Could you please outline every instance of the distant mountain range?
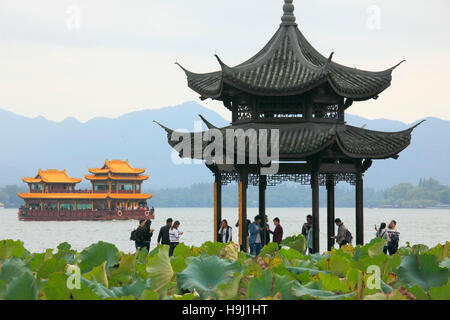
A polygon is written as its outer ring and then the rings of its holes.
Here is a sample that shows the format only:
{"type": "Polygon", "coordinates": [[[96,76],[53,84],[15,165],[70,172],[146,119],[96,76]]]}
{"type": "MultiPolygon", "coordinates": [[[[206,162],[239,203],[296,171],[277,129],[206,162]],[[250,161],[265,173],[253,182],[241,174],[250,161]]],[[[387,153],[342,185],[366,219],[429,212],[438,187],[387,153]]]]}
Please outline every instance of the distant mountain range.
{"type": "MultiPolygon", "coordinates": [[[[72,117],[58,123],[39,117],[33,119],[17,115],[0,109],[0,186],[22,184],[21,177],[35,175],[39,168],[67,169],[69,174],[76,177],[84,177],[88,168],[102,166],[106,158],[111,159],[129,159],[132,166],[147,168],[151,175],[150,179],[146,184],[146,189],[152,189],[188,186],[195,183],[212,181],[212,173],[203,165],[175,165],[171,159],[171,149],[167,143],[166,133],[152,121],[156,120],[174,129],[183,128],[193,130],[193,121],[198,121],[200,114],[217,126],[225,126],[229,123],[216,113],[194,102],[189,102],[181,105],[154,110],[138,111],[114,119],[98,118],[82,123],[72,117]]],[[[401,154],[398,160],[376,161],[366,175],[365,182],[367,186],[383,189],[402,182],[418,183],[419,179],[432,177],[445,185],[450,185],[450,171],[448,167],[450,160],[450,121],[429,117],[426,122],[414,131],[412,145],[401,154]]],[[[385,119],[371,120],[347,114],[347,123],[359,127],[366,125],[367,129],[386,131],[398,131],[406,129],[410,124],[385,119]]]]}

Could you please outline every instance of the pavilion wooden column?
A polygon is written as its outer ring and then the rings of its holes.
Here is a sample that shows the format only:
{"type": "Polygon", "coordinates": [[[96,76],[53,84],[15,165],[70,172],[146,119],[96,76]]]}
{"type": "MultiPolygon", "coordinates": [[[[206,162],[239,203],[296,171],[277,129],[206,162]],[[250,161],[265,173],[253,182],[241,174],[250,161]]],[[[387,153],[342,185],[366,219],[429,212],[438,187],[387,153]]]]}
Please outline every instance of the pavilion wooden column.
{"type": "Polygon", "coordinates": [[[320,253],[320,217],[319,212],[320,214],[319,201],[319,164],[316,159],[312,165],[311,181],[312,195],[312,201],[313,231],[313,253],[320,253]]]}
{"type": "Polygon", "coordinates": [[[332,238],[335,236],[335,221],[334,223],[335,217],[335,184],[334,180],[331,178],[327,180],[327,186],[326,184],[327,190],[327,236],[328,248],[327,246],[328,251],[331,251],[334,246],[335,242],[336,241],[332,238]]]}
{"type": "Polygon", "coordinates": [[[217,242],[218,240],[218,233],[222,219],[222,182],[221,175],[222,174],[219,173],[215,174],[214,191],[214,241],[217,242]]]}
{"type": "Polygon", "coordinates": [[[363,245],[364,245],[364,214],[363,191],[363,175],[361,171],[359,170],[357,174],[356,185],[356,244],[363,245]]]}
{"type": "Polygon", "coordinates": [[[238,186],[239,188],[239,243],[242,251],[247,252],[247,232],[248,234],[247,227],[248,229],[247,222],[247,200],[248,178],[248,173],[245,169],[240,172],[240,178],[238,186]]]}
{"type": "MultiPolygon", "coordinates": [[[[266,214],[266,198],[267,180],[267,176],[263,175],[259,175],[259,214],[262,218],[262,227],[265,228],[266,226],[265,216],[266,214]]],[[[266,242],[266,232],[262,232],[262,239],[263,246],[266,242]]]]}

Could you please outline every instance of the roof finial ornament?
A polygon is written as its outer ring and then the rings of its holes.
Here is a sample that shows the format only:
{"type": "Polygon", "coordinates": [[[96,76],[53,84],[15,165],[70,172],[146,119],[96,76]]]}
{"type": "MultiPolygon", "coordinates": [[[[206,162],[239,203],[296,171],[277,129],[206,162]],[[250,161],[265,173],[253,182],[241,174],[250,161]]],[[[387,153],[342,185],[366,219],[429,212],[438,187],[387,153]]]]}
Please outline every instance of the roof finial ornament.
{"type": "Polygon", "coordinates": [[[282,21],[281,25],[284,26],[297,26],[296,22],[296,18],[294,14],[294,10],[295,8],[293,4],[293,0],[284,0],[285,4],[284,3],[283,9],[284,13],[281,19],[282,21]]]}
{"type": "Polygon", "coordinates": [[[328,59],[328,63],[331,63],[335,52],[334,53],[334,48],[330,55],[328,59]]]}

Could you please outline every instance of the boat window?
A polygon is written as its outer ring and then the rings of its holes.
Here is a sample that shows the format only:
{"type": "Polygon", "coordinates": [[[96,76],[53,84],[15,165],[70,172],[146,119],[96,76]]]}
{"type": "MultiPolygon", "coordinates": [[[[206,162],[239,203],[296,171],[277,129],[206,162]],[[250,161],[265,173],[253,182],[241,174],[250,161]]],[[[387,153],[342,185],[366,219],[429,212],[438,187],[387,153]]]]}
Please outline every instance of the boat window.
{"type": "Polygon", "coordinates": [[[119,190],[122,191],[132,191],[133,189],[133,184],[119,184],[119,190]]]}
{"type": "Polygon", "coordinates": [[[105,191],[109,190],[109,186],[108,185],[96,184],[94,186],[94,190],[97,191],[105,191]]]}

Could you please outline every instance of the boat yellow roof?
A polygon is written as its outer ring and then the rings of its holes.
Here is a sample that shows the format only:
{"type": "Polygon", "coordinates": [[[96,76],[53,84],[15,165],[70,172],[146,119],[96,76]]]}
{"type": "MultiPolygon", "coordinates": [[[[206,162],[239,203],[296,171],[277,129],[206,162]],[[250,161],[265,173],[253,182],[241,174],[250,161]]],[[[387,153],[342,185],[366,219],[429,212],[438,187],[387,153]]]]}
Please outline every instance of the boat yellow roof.
{"type": "Polygon", "coordinates": [[[147,170],[143,169],[139,169],[131,167],[128,160],[123,161],[121,160],[112,160],[110,161],[106,158],[104,166],[101,168],[95,168],[89,169],[89,173],[90,172],[94,174],[106,174],[110,173],[121,174],[141,174],[145,172],[147,170]]]}
{"type": "Polygon", "coordinates": [[[61,171],[53,169],[43,170],[39,169],[37,175],[33,178],[21,178],[26,183],[39,183],[43,182],[48,183],[60,183],[75,184],[80,183],[82,179],[78,178],[73,178],[68,175],[65,169],[61,171]]]}
{"type": "Polygon", "coordinates": [[[85,178],[88,180],[100,181],[113,180],[118,180],[122,181],[131,180],[138,180],[140,181],[149,180],[149,175],[126,176],[116,176],[109,174],[107,175],[85,175],[85,178]]]}
{"type": "Polygon", "coordinates": [[[129,194],[97,193],[19,193],[18,196],[23,199],[48,199],[58,200],[62,199],[79,200],[102,200],[106,199],[135,200],[147,200],[153,197],[153,194],[129,194]]]}

